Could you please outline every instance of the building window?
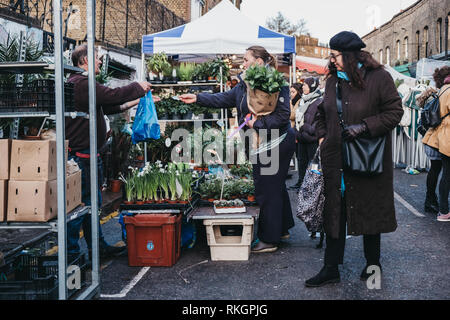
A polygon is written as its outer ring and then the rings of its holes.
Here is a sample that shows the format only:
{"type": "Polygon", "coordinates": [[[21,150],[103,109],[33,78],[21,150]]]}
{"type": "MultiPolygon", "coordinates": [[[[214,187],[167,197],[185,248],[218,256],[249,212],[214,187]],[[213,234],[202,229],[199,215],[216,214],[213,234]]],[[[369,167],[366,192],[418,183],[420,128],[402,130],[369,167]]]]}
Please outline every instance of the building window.
{"type": "Polygon", "coordinates": [[[397,56],[397,60],[400,61],[401,57],[401,48],[400,41],[399,39],[396,43],[397,56]]]}
{"type": "Polygon", "coordinates": [[[427,25],[424,29],[424,44],[425,52],[424,56],[425,58],[428,57],[429,53],[429,29],[427,25]]]}
{"type": "Polygon", "coordinates": [[[390,47],[386,47],[386,64],[390,65],[391,58],[390,55],[390,47]]]}
{"type": "Polygon", "coordinates": [[[382,64],[383,64],[383,52],[382,48],[379,52],[379,63],[382,64]]]}
{"type": "Polygon", "coordinates": [[[437,47],[438,53],[441,53],[443,50],[442,45],[443,41],[442,28],[442,18],[439,18],[437,22],[436,31],[437,47]]]}
{"type": "Polygon", "coordinates": [[[316,49],[314,50],[316,55],[319,53],[318,48],[314,48],[316,49]]]}
{"type": "Polygon", "coordinates": [[[408,37],[405,37],[404,40],[404,55],[405,59],[408,59],[409,55],[408,48],[409,43],[408,42],[408,37]]]}
{"type": "Polygon", "coordinates": [[[417,31],[416,33],[416,37],[417,53],[417,60],[420,60],[421,43],[420,38],[420,31],[417,31]]]}

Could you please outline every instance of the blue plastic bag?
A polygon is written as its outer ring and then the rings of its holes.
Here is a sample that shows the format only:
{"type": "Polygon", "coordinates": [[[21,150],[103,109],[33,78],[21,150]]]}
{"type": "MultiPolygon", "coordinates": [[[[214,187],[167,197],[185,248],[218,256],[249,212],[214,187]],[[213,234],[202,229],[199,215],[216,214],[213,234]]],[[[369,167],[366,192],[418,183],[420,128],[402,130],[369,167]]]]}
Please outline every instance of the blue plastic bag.
{"type": "Polygon", "coordinates": [[[145,141],[149,139],[160,139],[160,127],[158,122],[156,108],[150,90],[145,97],[141,98],[138,107],[132,129],[132,143],[134,144],[145,141]]]}

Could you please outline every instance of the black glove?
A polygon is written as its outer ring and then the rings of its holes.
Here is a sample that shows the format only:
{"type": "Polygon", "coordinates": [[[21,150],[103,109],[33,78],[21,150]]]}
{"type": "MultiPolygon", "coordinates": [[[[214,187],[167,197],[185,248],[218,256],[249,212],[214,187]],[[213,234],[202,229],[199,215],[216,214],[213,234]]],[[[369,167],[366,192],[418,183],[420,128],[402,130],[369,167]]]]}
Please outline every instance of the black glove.
{"type": "Polygon", "coordinates": [[[345,130],[343,131],[342,136],[344,140],[348,141],[352,141],[354,140],[363,134],[368,131],[367,125],[365,123],[361,123],[361,124],[347,126],[345,130]]]}

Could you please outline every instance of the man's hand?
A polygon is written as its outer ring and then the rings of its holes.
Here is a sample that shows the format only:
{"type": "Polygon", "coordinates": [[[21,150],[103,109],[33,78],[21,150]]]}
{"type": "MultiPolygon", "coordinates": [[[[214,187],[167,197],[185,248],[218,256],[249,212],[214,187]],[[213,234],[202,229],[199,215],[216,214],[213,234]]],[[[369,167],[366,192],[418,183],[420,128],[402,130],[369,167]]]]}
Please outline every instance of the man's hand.
{"type": "Polygon", "coordinates": [[[179,97],[182,102],[186,104],[191,104],[196,102],[197,100],[197,96],[194,94],[182,94],[184,95],[180,95],[179,97]]]}
{"type": "Polygon", "coordinates": [[[132,108],[137,105],[139,104],[140,99],[135,99],[137,100],[130,101],[122,105],[121,106],[121,111],[125,111],[132,108]]]}
{"type": "Polygon", "coordinates": [[[161,98],[156,96],[153,96],[153,100],[154,102],[158,102],[161,101],[161,98]]]}
{"type": "Polygon", "coordinates": [[[367,125],[364,123],[360,123],[362,124],[352,125],[348,126],[343,132],[342,135],[344,140],[348,141],[352,141],[359,137],[360,136],[368,130],[367,125]]]}
{"type": "Polygon", "coordinates": [[[141,82],[139,82],[139,84],[143,89],[146,93],[150,91],[151,89],[151,84],[145,81],[141,82]]]}

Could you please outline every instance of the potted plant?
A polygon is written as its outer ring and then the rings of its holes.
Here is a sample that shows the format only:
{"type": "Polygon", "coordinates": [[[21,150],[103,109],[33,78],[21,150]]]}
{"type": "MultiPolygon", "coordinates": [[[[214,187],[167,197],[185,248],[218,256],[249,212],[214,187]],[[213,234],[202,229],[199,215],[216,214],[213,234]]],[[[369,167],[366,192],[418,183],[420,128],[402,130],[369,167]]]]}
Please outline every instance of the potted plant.
{"type": "Polygon", "coordinates": [[[134,171],[133,171],[128,174],[127,178],[124,178],[121,174],[120,179],[125,185],[126,201],[124,201],[124,204],[129,205],[134,203],[135,195],[134,190],[135,192],[135,176],[134,171]]]}
{"type": "Polygon", "coordinates": [[[252,112],[258,116],[263,116],[271,113],[275,109],[280,92],[283,86],[287,86],[288,84],[285,79],[283,73],[278,72],[277,70],[271,67],[267,68],[264,66],[255,65],[248,68],[245,74],[245,82],[249,88],[248,92],[249,106],[252,112]]]}
{"type": "Polygon", "coordinates": [[[177,101],[168,101],[168,112],[172,120],[179,120],[180,118],[178,112],[178,104],[175,102],[177,101]]]}
{"type": "Polygon", "coordinates": [[[194,72],[195,66],[195,64],[193,63],[181,63],[177,69],[177,74],[180,81],[180,82],[191,83],[192,83],[192,77],[194,72]]]}
{"type": "Polygon", "coordinates": [[[110,184],[112,192],[120,192],[122,184],[121,180],[119,180],[121,173],[126,171],[126,168],[128,164],[128,159],[129,153],[131,146],[131,138],[129,135],[118,130],[112,130],[111,155],[111,175],[112,173],[110,184]]]}
{"type": "Polygon", "coordinates": [[[182,104],[178,104],[178,113],[182,118],[183,119],[189,120],[192,119],[192,113],[188,105],[181,103],[182,104]]]}
{"type": "Polygon", "coordinates": [[[219,119],[219,114],[221,113],[221,109],[210,109],[210,112],[212,116],[212,119],[219,119]]]}
{"type": "Polygon", "coordinates": [[[214,60],[209,63],[209,80],[212,81],[222,81],[223,78],[226,81],[229,77],[229,73],[230,71],[228,65],[221,59],[219,58],[214,60]],[[222,66],[222,73],[221,75],[220,69],[222,66]]]}
{"type": "Polygon", "coordinates": [[[170,102],[168,102],[168,99],[163,99],[160,101],[155,103],[158,119],[163,120],[167,120],[168,118],[168,107],[170,104],[170,102]]]}
{"type": "Polygon", "coordinates": [[[161,83],[163,79],[163,70],[169,66],[170,68],[170,64],[168,61],[167,55],[164,53],[157,53],[150,57],[147,61],[147,69],[152,72],[149,75],[150,82],[157,83],[161,83]],[[155,80],[155,75],[159,79],[155,80]]]}
{"type": "Polygon", "coordinates": [[[207,82],[209,66],[208,67],[208,63],[200,63],[202,64],[197,64],[194,69],[192,77],[194,81],[195,82],[199,83],[203,83],[207,82]]]}

